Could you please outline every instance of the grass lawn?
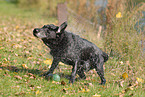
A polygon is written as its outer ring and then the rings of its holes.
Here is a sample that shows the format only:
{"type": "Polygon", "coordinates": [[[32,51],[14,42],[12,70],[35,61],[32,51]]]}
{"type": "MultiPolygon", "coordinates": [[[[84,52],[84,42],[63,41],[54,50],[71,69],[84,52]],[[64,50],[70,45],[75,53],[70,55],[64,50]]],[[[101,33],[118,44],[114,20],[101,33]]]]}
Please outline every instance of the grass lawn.
{"type": "Polygon", "coordinates": [[[144,63],[136,66],[132,66],[129,61],[123,62],[118,61],[114,58],[110,58],[108,62],[106,62],[104,66],[105,68],[105,77],[107,81],[105,86],[99,85],[100,79],[94,70],[92,70],[86,74],[88,79],[84,80],[78,80],[72,85],[68,83],[69,81],[68,77],[71,73],[71,67],[60,63],[58,69],[56,69],[54,73],[59,74],[61,78],[59,82],[55,82],[48,78],[40,77],[41,74],[48,70],[51,64],[52,57],[49,54],[49,49],[40,41],[33,36],[32,32],[35,27],[40,27],[45,24],[51,23],[55,23],[58,21],[54,18],[51,18],[44,16],[39,12],[34,9],[31,10],[21,9],[11,3],[3,2],[5,1],[0,1],[0,97],[10,97],[19,96],[32,97],[36,96],[41,97],[101,97],[99,96],[106,97],[124,97],[122,96],[129,97],[145,97],[145,86],[144,79],[145,81],[144,63]]]}

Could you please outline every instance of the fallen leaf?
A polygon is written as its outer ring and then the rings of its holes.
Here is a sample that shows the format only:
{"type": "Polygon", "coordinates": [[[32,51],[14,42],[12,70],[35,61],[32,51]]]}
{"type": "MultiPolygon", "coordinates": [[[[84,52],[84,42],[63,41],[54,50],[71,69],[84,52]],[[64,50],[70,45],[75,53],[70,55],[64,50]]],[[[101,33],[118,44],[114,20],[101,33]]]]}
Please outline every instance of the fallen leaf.
{"type": "Polygon", "coordinates": [[[14,76],[17,80],[18,79],[22,80],[22,77],[16,75],[14,76]]]}
{"type": "Polygon", "coordinates": [[[113,73],[111,73],[112,76],[117,76],[113,73]]]}
{"type": "Polygon", "coordinates": [[[86,89],[86,92],[90,92],[90,89],[86,89]]]}
{"type": "Polygon", "coordinates": [[[48,59],[43,61],[45,65],[46,63],[47,65],[50,64],[48,65],[52,64],[52,60],[51,59],[48,59]]]}
{"type": "Polygon", "coordinates": [[[22,67],[26,69],[28,69],[27,65],[26,64],[22,64],[22,67]]]}
{"type": "Polygon", "coordinates": [[[123,87],[123,85],[124,81],[122,81],[118,84],[122,87],[123,87]]]}
{"type": "Polygon", "coordinates": [[[31,78],[36,78],[36,76],[31,73],[28,73],[29,76],[31,76],[31,78]]]}
{"type": "Polygon", "coordinates": [[[122,66],[123,62],[123,61],[121,61],[120,63],[122,66]]]}
{"type": "Polygon", "coordinates": [[[40,91],[38,89],[35,93],[36,95],[40,93],[40,91]]]}
{"type": "Polygon", "coordinates": [[[84,87],[81,91],[78,91],[78,93],[84,93],[85,91],[84,87]]]}
{"type": "Polygon", "coordinates": [[[64,63],[60,62],[59,61],[59,65],[66,65],[64,63]]]}
{"type": "Polygon", "coordinates": [[[12,88],[20,88],[20,86],[18,84],[17,86],[13,86],[12,88]]]}
{"type": "Polygon", "coordinates": [[[123,13],[119,12],[116,14],[116,18],[122,18],[122,14],[123,13]]]}
{"type": "Polygon", "coordinates": [[[131,86],[129,87],[124,90],[125,92],[124,93],[128,92],[129,90],[133,90],[133,86],[131,86]]]}
{"type": "Polygon", "coordinates": [[[119,97],[124,97],[125,94],[119,94],[119,97]]]}
{"type": "Polygon", "coordinates": [[[136,77],[137,82],[143,83],[145,81],[143,79],[136,77]]]}
{"type": "Polygon", "coordinates": [[[92,83],[84,83],[84,85],[90,86],[94,86],[93,85],[92,83]]]}
{"type": "Polygon", "coordinates": [[[18,25],[14,28],[16,28],[16,30],[20,27],[18,25]]]}
{"type": "Polygon", "coordinates": [[[63,81],[61,81],[61,85],[65,85],[64,86],[67,84],[63,81]]]}
{"type": "Polygon", "coordinates": [[[128,74],[126,72],[122,74],[122,78],[124,79],[128,78],[128,74]]]}
{"type": "Polygon", "coordinates": [[[101,97],[101,95],[100,95],[96,93],[96,94],[91,97],[101,97]]]}
{"type": "Polygon", "coordinates": [[[51,82],[54,84],[61,84],[59,82],[53,81],[51,82]]]}
{"type": "Polygon", "coordinates": [[[23,76],[27,78],[28,76],[29,75],[25,75],[23,76]]]}
{"type": "Polygon", "coordinates": [[[28,78],[33,79],[35,78],[32,76],[28,78]]]}
{"type": "Polygon", "coordinates": [[[19,93],[15,93],[15,96],[25,95],[26,93],[23,91],[19,93]]]}
{"type": "Polygon", "coordinates": [[[29,87],[34,87],[34,85],[29,85],[29,87]]]}
{"type": "Polygon", "coordinates": [[[38,86],[36,88],[40,89],[42,87],[38,86]]]}

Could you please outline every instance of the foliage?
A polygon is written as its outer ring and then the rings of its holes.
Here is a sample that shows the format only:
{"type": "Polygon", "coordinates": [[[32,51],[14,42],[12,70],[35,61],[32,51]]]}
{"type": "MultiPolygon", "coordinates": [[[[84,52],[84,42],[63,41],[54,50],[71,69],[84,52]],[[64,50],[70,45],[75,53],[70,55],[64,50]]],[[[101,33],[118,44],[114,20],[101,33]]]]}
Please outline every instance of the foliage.
{"type": "MultiPolygon", "coordinates": [[[[142,62],[141,57],[142,56],[141,51],[141,45],[138,43],[141,41],[142,37],[141,37],[142,35],[136,32],[135,25],[139,18],[141,18],[141,12],[145,6],[144,6],[145,4],[143,4],[143,5],[135,7],[130,11],[127,10],[128,6],[124,8],[123,12],[122,13],[123,14],[122,16],[118,18],[118,13],[113,13],[109,12],[112,14],[117,14],[113,16],[110,16],[111,22],[108,22],[107,33],[105,34],[107,34],[105,38],[106,42],[104,43],[109,47],[106,49],[110,50],[112,57],[112,55],[118,57],[119,59],[127,61],[128,60],[136,64],[136,65],[141,62],[142,62]],[[134,62],[134,59],[136,59],[136,62],[134,62]]],[[[118,10],[120,10],[119,7],[118,10]]],[[[121,15],[121,12],[119,12],[120,13],[121,15]]]]}

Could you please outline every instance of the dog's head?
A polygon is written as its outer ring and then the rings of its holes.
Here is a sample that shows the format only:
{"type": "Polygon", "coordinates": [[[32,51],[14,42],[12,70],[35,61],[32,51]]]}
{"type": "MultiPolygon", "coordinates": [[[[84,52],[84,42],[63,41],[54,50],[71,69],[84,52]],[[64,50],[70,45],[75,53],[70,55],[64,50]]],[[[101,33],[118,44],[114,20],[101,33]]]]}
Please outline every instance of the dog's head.
{"type": "Polygon", "coordinates": [[[41,28],[35,28],[33,31],[33,35],[38,38],[45,39],[45,38],[50,39],[55,39],[57,35],[58,33],[58,35],[64,32],[64,31],[67,26],[67,22],[63,22],[65,23],[62,23],[59,27],[52,24],[48,25],[45,25],[41,28]]]}

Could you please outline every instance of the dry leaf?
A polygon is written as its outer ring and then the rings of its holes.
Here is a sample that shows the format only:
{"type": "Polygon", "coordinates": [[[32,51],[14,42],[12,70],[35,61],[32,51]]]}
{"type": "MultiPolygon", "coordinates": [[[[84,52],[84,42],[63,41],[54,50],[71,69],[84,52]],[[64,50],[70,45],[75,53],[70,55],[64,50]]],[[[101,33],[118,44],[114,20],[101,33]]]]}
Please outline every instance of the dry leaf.
{"type": "Polygon", "coordinates": [[[22,64],[22,67],[28,69],[27,65],[26,64],[22,64]]]}
{"type": "Polygon", "coordinates": [[[25,95],[26,93],[23,91],[19,93],[15,93],[15,96],[25,95]]]}
{"type": "Polygon", "coordinates": [[[40,89],[42,87],[38,86],[36,88],[40,89]]]}
{"type": "Polygon", "coordinates": [[[82,93],[86,92],[86,91],[83,87],[80,92],[79,90],[78,93],[82,93]]]}
{"type": "Polygon", "coordinates": [[[123,85],[124,81],[122,81],[118,84],[122,87],[123,87],[123,85]]]}
{"type": "Polygon", "coordinates": [[[65,85],[64,86],[67,84],[63,81],[61,81],[61,85],[65,85]]]}
{"type": "Polygon", "coordinates": [[[90,89],[86,89],[86,92],[90,92],[90,89]]]}
{"type": "Polygon", "coordinates": [[[60,62],[59,61],[59,65],[66,65],[64,63],[60,62]]]}
{"type": "Polygon", "coordinates": [[[51,59],[48,59],[43,61],[45,65],[46,63],[47,65],[50,64],[48,65],[52,64],[52,60],[51,59]]]}
{"type": "Polygon", "coordinates": [[[113,73],[111,73],[112,76],[117,76],[113,73]]]}
{"type": "Polygon", "coordinates": [[[119,97],[124,97],[125,94],[120,94],[119,97]]]}
{"type": "Polygon", "coordinates": [[[31,75],[30,79],[34,79],[33,75],[32,77],[31,75]]]}
{"type": "Polygon", "coordinates": [[[17,86],[13,86],[12,88],[20,88],[20,86],[18,84],[17,86]]]}
{"type": "Polygon", "coordinates": [[[136,77],[137,82],[143,83],[145,81],[143,79],[136,77]]]}
{"type": "Polygon", "coordinates": [[[116,18],[122,18],[122,14],[123,13],[119,12],[116,14],[116,18]]]}
{"type": "Polygon", "coordinates": [[[101,95],[100,95],[96,93],[96,94],[91,97],[101,97],[101,95]]]}
{"type": "Polygon", "coordinates": [[[18,79],[22,80],[22,77],[16,75],[14,76],[17,80],[18,79]]]}
{"type": "Polygon", "coordinates": [[[123,62],[123,61],[121,61],[120,63],[122,66],[123,62]]]}
{"type": "Polygon", "coordinates": [[[126,72],[122,74],[122,78],[124,79],[128,78],[128,74],[126,72]]]}
{"type": "Polygon", "coordinates": [[[55,84],[61,84],[59,82],[53,81],[51,82],[55,84]]]}
{"type": "Polygon", "coordinates": [[[35,93],[36,95],[40,93],[40,91],[38,89],[35,93]]]}
{"type": "Polygon", "coordinates": [[[29,75],[25,75],[23,76],[27,78],[28,76],[29,75]]]}
{"type": "Polygon", "coordinates": [[[34,87],[34,85],[29,85],[29,87],[34,87]]]}

